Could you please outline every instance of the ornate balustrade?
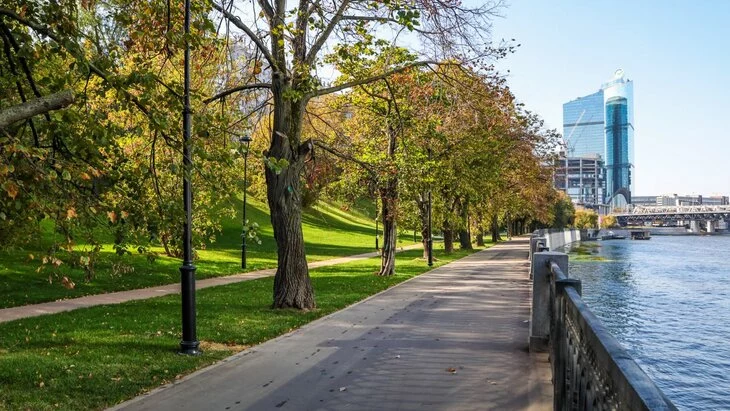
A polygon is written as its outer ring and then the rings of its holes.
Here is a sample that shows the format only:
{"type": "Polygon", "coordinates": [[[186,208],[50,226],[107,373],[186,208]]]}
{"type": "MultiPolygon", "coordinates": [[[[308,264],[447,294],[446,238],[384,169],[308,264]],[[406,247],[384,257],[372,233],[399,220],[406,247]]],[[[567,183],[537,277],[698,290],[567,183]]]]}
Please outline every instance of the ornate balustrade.
{"type": "Polygon", "coordinates": [[[582,299],[581,281],[567,277],[568,258],[567,254],[538,250],[539,239],[532,254],[533,302],[530,335],[530,351],[549,351],[553,374],[555,410],[677,410],[672,403],[590,310],[582,299]]]}

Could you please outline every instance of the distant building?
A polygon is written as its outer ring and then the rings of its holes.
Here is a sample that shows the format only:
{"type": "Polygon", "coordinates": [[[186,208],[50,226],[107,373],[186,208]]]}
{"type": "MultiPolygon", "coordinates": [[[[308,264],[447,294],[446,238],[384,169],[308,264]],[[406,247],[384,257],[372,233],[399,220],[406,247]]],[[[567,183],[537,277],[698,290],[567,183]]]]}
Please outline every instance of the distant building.
{"type": "Polygon", "coordinates": [[[706,197],[702,197],[702,204],[707,205],[730,205],[730,197],[726,196],[708,196],[706,197]]]}
{"type": "Polygon", "coordinates": [[[686,195],[682,196],[675,194],[670,195],[648,196],[632,196],[632,205],[653,206],[676,206],[699,205],[730,205],[730,198],[727,196],[716,196],[686,195]]]}
{"type": "Polygon", "coordinates": [[[633,82],[625,78],[623,70],[618,69],[611,80],[603,84],[598,92],[573,100],[563,105],[563,132],[567,158],[580,158],[599,155],[605,161],[606,201],[610,201],[615,205],[622,206],[631,201],[631,193],[633,189],[632,170],[634,162],[633,89],[633,82]]]}
{"type": "Polygon", "coordinates": [[[595,93],[584,97],[580,97],[563,105],[563,123],[564,130],[563,134],[566,145],[566,152],[568,157],[580,157],[588,155],[605,155],[605,149],[604,93],[602,89],[595,93]]]}
{"type": "Polygon", "coordinates": [[[661,196],[632,196],[632,204],[634,205],[647,206],[655,206],[659,204],[657,204],[658,198],[661,196]]]}
{"type": "Polygon", "coordinates": [[[557,159],[554,168],[555,172],[554,177],[554,188],[564,191],[572,200],[575,204],[582,205],[588,208],[594,208],[599,205],[604,203],[606,199],[605,165],[600,155],[594,155],[583,157],[565,157],[564,155],[557,159]]]}

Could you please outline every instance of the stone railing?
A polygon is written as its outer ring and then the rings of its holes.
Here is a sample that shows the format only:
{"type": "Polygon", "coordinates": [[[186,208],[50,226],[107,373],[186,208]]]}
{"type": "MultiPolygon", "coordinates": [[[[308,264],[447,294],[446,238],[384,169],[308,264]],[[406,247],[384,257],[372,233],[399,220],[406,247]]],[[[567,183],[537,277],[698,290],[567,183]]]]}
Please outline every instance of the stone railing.
{"type": "Polygon", "coordinates": [[[530,329],[530,351],[537,352],[549,351],[553,375],[555,410],[675,410],[677,409],[588,308],[581,298],[582,289],[580,280],[568,278],[568,255],[563,253],[545,251],[545,245],[536,240],[531,242],[531,274],[533,278],[533,299],[530,329]]]}
{"type": "Polygon", "coordinates": [[[599,230],[595,229],[584,230],[574,229],[542,229],[534,232],[535,237],[543,238],[546,245],[548,247],[552,250],[556,250],[574,242],[596,239],[599,230]]]}

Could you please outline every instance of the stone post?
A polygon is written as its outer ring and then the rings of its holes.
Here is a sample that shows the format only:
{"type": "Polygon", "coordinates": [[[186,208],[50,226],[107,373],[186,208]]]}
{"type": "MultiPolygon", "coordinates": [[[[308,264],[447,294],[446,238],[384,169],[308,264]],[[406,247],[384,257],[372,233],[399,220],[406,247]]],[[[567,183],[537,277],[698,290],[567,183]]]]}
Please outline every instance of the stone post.
{"type": "Polygon", "coordinates": [[[550,300],[550,292],[552,275],[549,265],[550,260],[556,263],[567,276],[568,270],[568,257],[566,253],[552,252],[536,252],[533,257],[532,265],[533,273],[533,289],[529,341],[529,348],[530,352],[546,352],[548,347],[551,315],[550,313],[553,308],[553,301],[550,300]]]}
{"type": "Polygon", "coordinates": [[[546,247],[546,237],[530,237],[530,244],[529,255],[528,257],[531,263],[530,270],[529,274],[531,279],[533,278],[533,273],[534,269],[533,266],[534,256],[536,252],[545,251],[546,247]]]}

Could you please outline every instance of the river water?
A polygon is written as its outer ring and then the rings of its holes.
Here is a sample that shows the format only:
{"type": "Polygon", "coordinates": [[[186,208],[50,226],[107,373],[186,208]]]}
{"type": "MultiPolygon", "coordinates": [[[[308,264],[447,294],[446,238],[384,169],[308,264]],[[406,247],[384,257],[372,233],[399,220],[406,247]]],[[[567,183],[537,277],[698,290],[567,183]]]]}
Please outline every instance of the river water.
{"type": "Polygon", "coordinates": [[[648,241],[615,240],[582,244],[583,255],[570,254],[569,276],[582,279],[583,298],[594,313],[600,318],[646,372],[651,376],[678,408],[690,410],[730,410],[730,236],[655,236],[648,241]],[[591,256],[584,255],[587,249],[591,256]]]}

